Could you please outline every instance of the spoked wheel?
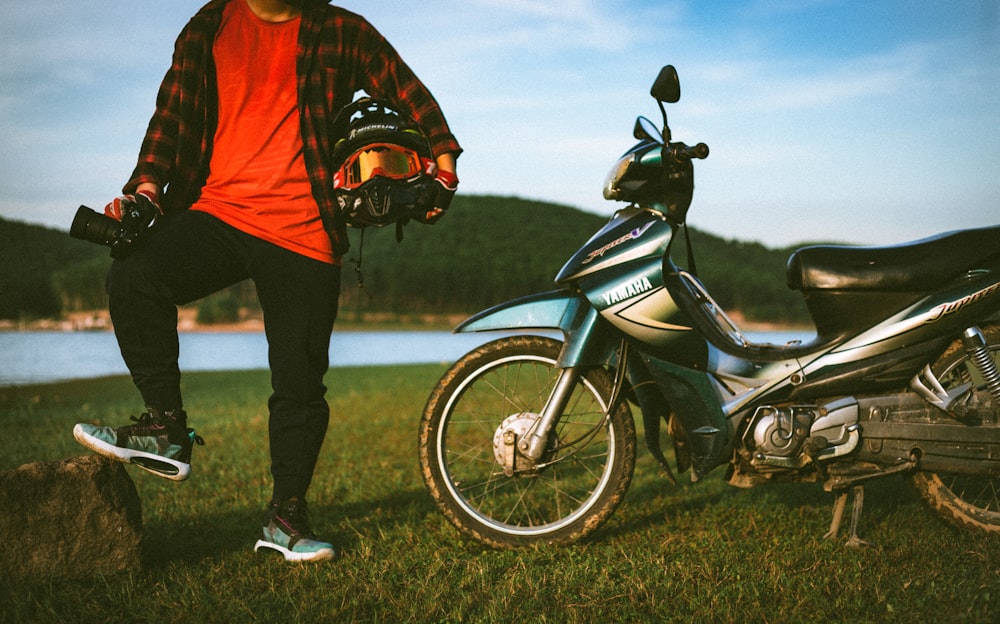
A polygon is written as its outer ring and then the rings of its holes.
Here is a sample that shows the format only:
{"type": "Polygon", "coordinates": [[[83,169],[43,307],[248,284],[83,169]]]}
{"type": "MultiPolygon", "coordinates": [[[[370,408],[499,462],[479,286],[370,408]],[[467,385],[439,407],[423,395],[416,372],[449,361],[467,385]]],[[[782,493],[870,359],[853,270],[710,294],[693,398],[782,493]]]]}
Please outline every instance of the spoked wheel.
{"type": "Polygon", "coordinates": [[[420,426],[419,451],[423,477],[429,491],[444,515],[464,534],[494,547],[515,548],[538,543],[565,543],[575,541],[594,531],[609,518],[622,500],[630,482],[636,458],[635,428],[628,408],[623,404],[607,415],[613,384],[610,374],[605,369],[591,369],[582,375],[549,439],[543,456],[535,461],[519,452],[517,443],[534,428],[560,374],[557,361],[562,343],[545,337],[519,336],[495,340],[465,355],[443,377],[428,400],[420,426]]]}
{"type": "MultiPolygon", "coordinates": [[[[928,472],[919,472],[913,475],[913,482],[923,499],[940,515],[950,522],[961,527],[983,531],[993,534],[1000,534],[1000,478],[987,476],[965,475],[928,472]]],[[[978,370],[967,354],[961,341],[955,341],[931,368],[947,389],[971,382],[976,386],[977,398],[981,405],[993,401],[978,370]]],[[[1000,326],[995,324],[981,327],[993,362],[1000,365],[1000,326]]],[[[992,404],[994,426],[1000,426],[996,420],[1000,414],[1000,406],[992,404]]]]}

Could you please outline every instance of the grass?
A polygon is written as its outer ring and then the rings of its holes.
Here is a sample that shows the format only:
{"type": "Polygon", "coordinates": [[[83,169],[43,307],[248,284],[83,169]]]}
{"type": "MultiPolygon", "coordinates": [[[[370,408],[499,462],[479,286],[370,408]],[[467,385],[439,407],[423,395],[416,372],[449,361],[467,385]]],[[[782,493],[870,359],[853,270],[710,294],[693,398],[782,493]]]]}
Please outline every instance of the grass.
{"type": "MultiPolygon", "coordinates": [[[[333,417],[310,496],[314,527],[338,546],[337,561],[300,567],[251,550],[263,505],[270,493],[266,437],[267,372],[186,374],[185,395],[192,422],[208,446],[195,448],[192,478],[178,485],[129,467],[143,502],[144,569],[103,577],[32,584],[0,583],[0,622],[649,622],[994,622],[1000,620],[1000,540],[951,529],[925,508],[903,479],[891,478],[868,486],[861,534],[875,545],[858,551],[821,538],[829,524],[833,498],[816,485],[788,485],[739,491],[722,482],[722,468],[700,484],[670,487],[643,450],[625,504],[594,538],[574,546],[512,552],[489,550],[461,538],[437,511],[423,487],[416,458],[417,425],[424,401],[443,369],[438,366],[333,369],[327,377],[333,417]]],[[[78,420],[122,425],[139,405],[129,380],[119,377],[48,385],[0,388],[0,471],[28,462],[54,460],[86,452],[72,440],[71,427],[78,420]]]]}

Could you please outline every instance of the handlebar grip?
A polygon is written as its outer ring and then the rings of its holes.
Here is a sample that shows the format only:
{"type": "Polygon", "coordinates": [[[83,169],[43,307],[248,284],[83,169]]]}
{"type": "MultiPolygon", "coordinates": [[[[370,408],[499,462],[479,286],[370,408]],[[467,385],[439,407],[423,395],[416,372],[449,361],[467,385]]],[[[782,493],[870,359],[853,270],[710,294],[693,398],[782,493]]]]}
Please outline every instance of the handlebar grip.
{"type": "Polygon", "coordinates": [[[709,147],[704,143],[699,143],[693,146],[689,146],[683,143],[671,143],[669,146],[669,154],[671,159],[677,163],[684,163],[694,159],[704,159],[708,157],[709,153],[709,147]]]}
{"type": "Polygon", "coordinates": [[[708,157],[709,153],[709,147],[704,143],[701,142],[696,145],[687,149],[691,155],[690,157],[696,159],[704,159],[708,157]]]}

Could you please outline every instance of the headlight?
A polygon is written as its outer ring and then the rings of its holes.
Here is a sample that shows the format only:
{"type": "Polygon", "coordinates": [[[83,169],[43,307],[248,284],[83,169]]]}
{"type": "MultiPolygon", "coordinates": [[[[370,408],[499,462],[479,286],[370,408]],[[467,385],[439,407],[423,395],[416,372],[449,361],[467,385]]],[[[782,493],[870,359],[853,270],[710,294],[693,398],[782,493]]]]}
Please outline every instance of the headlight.
{"type": "Polygon", "coordinates": [[[663,171],[661,158],[662,144],[651,141],[643,141],[635,146],[618,160],[607,177],[603,193],[606,199],[635,202],[640,200],[637,192],[650,190],[644,188],[649,182],[658,180],[663,171]]]}
{"type": "Polygon", "coordinates": [[[617,161],[609,173],[606,179],[603,192],[604,198],[610,200],[625,200],[623,194],[622,181],[626,176],[630,167],[635,163],[636,157],[635,152],[624,155],[617,161]]]}

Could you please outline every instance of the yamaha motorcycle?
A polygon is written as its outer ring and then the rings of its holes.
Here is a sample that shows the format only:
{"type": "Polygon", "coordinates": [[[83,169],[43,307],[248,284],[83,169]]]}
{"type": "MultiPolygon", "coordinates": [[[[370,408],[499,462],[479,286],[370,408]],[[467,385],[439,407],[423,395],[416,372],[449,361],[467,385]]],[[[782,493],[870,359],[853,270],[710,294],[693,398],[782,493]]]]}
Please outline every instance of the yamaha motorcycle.
{"type": "Polygon", "coordinates": [[[951,522],[972,529],[1000,535],[1000,226],[954,231],[907,244],[877,247],[814,245],[796,250],[787,261],[787,286],[801,292],[816,329],[813,339],[772,345],[750,341],[712,297],[694,272],[689,239],[687,270],[670,257],[686,233],[685,222],[693,191],[693,161],[708,157],[708,146],[672,141],[664,104],[679,101],[680,88],[675,68],[666,65],[650,90],[663,116],[663,129],[641,116],[633,127],[637,143],[618,160],[605,183],[604,198],[628,203],[569,260],[555,278],[557,289],[506,302],[463,321],[456,332],[504,332],[503,336],[464,355],[441,378],[426,403],[419,430],[419,455],[424,482],[440,510],[464,535],[499,548],[573,542],[597,530],[621,503],[631,480],[638,448],[631,407],[639,407],[648,449],[674,481],[660,444],[661,420],[673,442],[676,469],[697,481],[724,464],[728,483],[741,488],[781,482],[816,482],[835,495],[829,538],[837,537],[849,493],[854,495],[849,544],[858,546],[857,526],[867,480],[906,474],[929,506],[951,522]],[[553,331],[561,340],[531,333],[553,331]]]}

